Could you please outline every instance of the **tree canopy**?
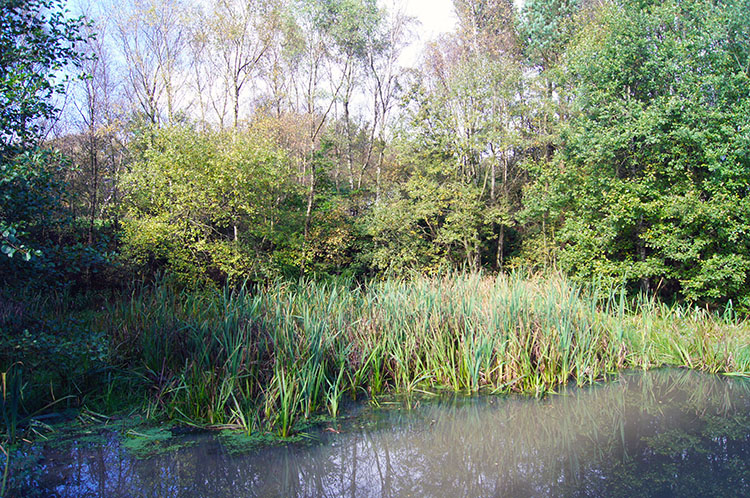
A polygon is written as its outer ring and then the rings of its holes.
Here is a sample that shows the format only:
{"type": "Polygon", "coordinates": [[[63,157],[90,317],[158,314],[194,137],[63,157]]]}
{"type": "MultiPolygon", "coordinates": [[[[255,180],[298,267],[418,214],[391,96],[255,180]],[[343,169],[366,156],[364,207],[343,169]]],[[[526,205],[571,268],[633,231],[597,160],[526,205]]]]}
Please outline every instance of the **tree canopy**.
{"type": "Polygon", "coordinates": [[[14,0],[3,3],[1,90],[4,152],[0,219],[4,253],[30,257],[37,248],[56,256],[58,263],[90,275],[101,261],[113,261],[135,276],[170,271],[189,285],[293,275],[431,273],[457,267],[505,271],[515,268],[559,268],[581,281],[598,280],[675,299],[708,304],[743,303],[750,297],[747,199],[750,6],[746,0],[597,1],[528,0],[520,10],[506,0],[456,0],[457,29],[427,43],[417,67],[405,68],[400,57],[416,26],[406,15],[369,0],[307,2],[217,0],[198,7],[178,0],[129,1],[111,13],[87,6],[90,23],[66,13],[62,0],[14,0]],[[69,102],[46,145],[65,154],[36,156],[32,147],[56,112],[63,80],[69,102]],[[74,68],[85,70],[88,76],[76,81],[74,68]]]}
{"type": "Polygon", "coordinates": [[[575,39],[565,59],[569,80],[574,83],[574,116],[561,135],[565,145],[547,175],[559,192],[553,196],[559,224],[560,264],[575,275],[640,281],[643,288],[651,291],[667,289],[693,299],[714,299],[747,294],[750,257],[747,234],[750,213],[746,197],[750,174],[748,103],[750,91],[747,27],[750,19],[745,2],[718,3],[703,0],[610,5],[597,12],[575,39]]]}
{"type": "Polygon", "coordinates": [[[39,141],[46,120],[52,119],[58,109],[54,97],[64,92],[66,79],[62,72],[66,67],[78,65],[82,58],[81,52],[76,49],[76,44],[84,41],[81,32],[84,19],[67,17],[61,0],[1,0],[0,5],[0,251],[11,259],[18,252],[28,261],[33,253],[24,240],[29,225],[43,223],[46,216],[57,208],[57,181],[44,164],[43,156],[36,156],[27,150],[39,141]]]}

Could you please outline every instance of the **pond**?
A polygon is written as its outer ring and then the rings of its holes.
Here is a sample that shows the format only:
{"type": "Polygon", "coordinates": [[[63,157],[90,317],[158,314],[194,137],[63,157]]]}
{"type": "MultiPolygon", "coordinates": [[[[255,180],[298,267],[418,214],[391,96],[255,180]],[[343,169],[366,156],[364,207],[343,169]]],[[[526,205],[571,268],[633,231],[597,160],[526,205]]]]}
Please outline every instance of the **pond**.
{"type": "Polygon", "coordinates": [[[301,441],[278,445],[243,445],[240,439],[217,433],[174,434],[157,430],[144,440],[160,443],[163,451],[146,454],[112,431],[102,441],[86,443],[83,435],[65,447],[36,447],[26,455],[36,458],[34,470],[23,479],[23,495],[72,497],[93,496],[123,497],[350,496],[512,496],[750,496],[750,381],[669,369],[646,372],[625,372],[613,380],[582,388],[571,387],[540,399],[511,396],[419,396],[349,406],[344,417],[314,426],[301,441]]]}

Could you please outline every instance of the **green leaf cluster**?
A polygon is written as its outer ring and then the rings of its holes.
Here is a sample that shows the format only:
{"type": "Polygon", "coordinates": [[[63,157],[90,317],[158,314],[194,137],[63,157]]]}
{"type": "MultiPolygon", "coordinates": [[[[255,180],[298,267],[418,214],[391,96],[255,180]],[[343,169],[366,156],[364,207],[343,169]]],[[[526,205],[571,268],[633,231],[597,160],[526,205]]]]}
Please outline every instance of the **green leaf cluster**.
{"type": "Polygon", "coordinates": [[[36,141],[42,128],[40,120],[53,117],[56,107],[52,97],[65,91],[65,78],[59,73],[68,66],[79,64],[81,56],[75,45],[83,41],[82,30],[85,21],[81,18],[69,18],[64,8],[65,2],[61,0],[0,0],[0,155],[6,156],[11,152],[36,141]]]}
{"type": "Polygon", "coordinates": [[[273,258],[299,247],[302,206],[300,186],[295,181],[295,166],[284,151],[260,125],[250,131],[198,132],[188,127],[178,127],[155,130],[144,138],[141,157],[135,161],[123,182],[127,192],[126,216],[123,223],[124,256],[149,272],[168,268],[186,284],[193,285],[206,280],[240,282],[249,278],[269,277],[282,271],[282,266],[273,258]]]}
{"type": "Polygon", "coordinates": [[[537,184],[527,190],[526,207],[549,214],[556,230],[559,263],[564,269],[580,277],[639,283],[645,289],[710,302],[745,298],[750,292],[750,238],[750,206],[747,197],[750,180],[750,77],[750,3],[743,0],[725,2],[692,0],[659,2],[615,2],[594,13],[572,43],[563,61],[575,96],[573,117],[561,134],[562,152],[536,176],[537,184]]]}

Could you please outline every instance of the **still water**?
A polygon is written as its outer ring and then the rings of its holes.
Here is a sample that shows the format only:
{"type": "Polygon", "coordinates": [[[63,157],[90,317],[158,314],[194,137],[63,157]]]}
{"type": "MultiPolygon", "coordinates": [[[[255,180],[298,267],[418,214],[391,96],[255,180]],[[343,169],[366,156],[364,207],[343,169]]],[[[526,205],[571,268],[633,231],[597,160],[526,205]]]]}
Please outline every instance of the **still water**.
{"type": "Polygon", "coordinates": [[[169,439],[193,444],[148,458],[137,458],[113,435],[101,444],[76,443],[65,449],[41,449],[35,472],[23,483],[27,495],[71,497],[101,496],[114,497],[368,496],[443,496],[452,498],[486,496],[750,496],[750,382],[677,370],[628,372],[611,381],[584,388],[569,388],[540,400],[520,397],[423,397],[374,407],[367,405],[349,407],[348,416],[310,430],[310,438],[304,442],[237,452],[214,434],[183,435],[169,439]]]}

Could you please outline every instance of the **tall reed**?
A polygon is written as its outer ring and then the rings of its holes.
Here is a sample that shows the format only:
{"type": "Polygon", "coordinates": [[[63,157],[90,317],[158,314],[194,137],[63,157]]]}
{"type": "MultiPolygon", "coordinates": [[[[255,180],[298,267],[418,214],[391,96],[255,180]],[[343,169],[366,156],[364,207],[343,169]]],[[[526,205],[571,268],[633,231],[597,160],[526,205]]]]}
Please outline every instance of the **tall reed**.
{"type": "Polygon", "coordinates": [[[492,276],[458,273],[435,278],[375,281],[363,289],[350,282],[282,282],[231,291],[178,292],[164,282],[138,290],[129,299],[109,306],[106,327],[119,358],[129,369],[141,369],[153,386],[152,402],[165,414],[191,423],[241,427],[248,431],[268,427],[287,437],[298,420],[326,410],[336,416],[342,395],[377,394],[387,391],[436,390],[543,393],[569,382],[586,384],[624,367],[648,368],[668,364],[712,372],[750,376],[750,328],[746,322],[680,306],[669,306],[643,297],[629,301],[620,289],[580,288],[561,276],[536,277],[519,274],[492,276]]]}

